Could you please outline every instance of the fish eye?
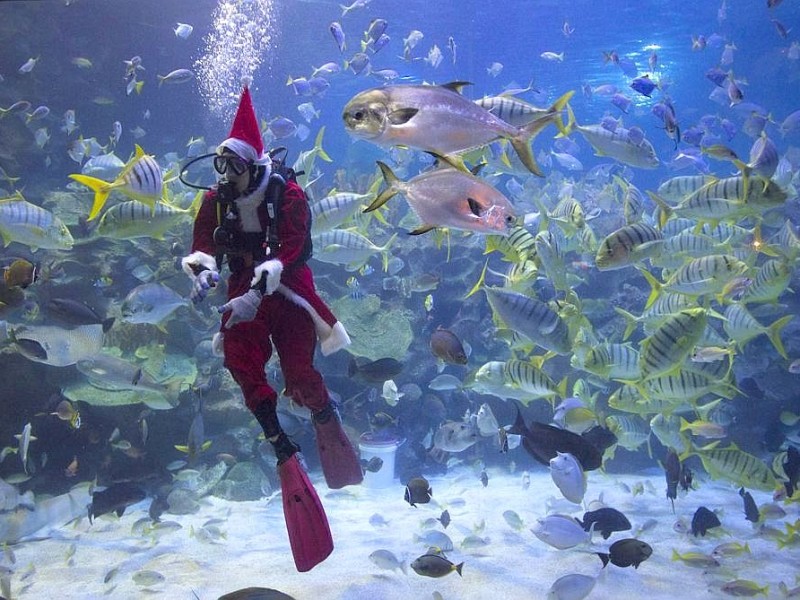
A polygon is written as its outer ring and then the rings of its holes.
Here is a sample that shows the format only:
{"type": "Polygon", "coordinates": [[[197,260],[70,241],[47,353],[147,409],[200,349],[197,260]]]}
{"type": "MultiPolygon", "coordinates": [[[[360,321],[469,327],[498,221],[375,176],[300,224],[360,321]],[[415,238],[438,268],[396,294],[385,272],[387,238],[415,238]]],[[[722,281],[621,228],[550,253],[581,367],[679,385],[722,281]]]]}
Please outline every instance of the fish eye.
{"type": "Polygon", "coordinates": [[[352,116],[355,120],[359,121],[364,119],[365,114],[364,112],[359,110],[352,114],[352,116]]]}
{"type": "Polygon", "coordinates": [[[507,215],[505,221],[506,219],[506,223],[511,224],[514,222],[515,218],[511,215],[507,215]]]}

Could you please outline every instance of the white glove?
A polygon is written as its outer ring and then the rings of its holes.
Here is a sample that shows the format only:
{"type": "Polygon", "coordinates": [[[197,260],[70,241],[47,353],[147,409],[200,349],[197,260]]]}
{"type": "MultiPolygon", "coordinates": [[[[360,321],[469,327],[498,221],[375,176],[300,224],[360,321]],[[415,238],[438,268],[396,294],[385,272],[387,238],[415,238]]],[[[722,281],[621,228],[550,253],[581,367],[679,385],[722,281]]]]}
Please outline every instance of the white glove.
{"type": "Polygon", "coordinates": [[[275,292],[280,284],[281,276],[283,269],[283,265],[281,261],[277,259],[272,259],[264,262],[255,267],[254,272],[254,276],[251,282],[251,286],[257,287],[263,275],[265,279],[265,294],[270,295],[275,292]]]}
{"type": "Polygon", "coordinates": [[[215,287],[219,281],[220,277],[219,273],[215,270],[209,270],[208,269],[200,272],[193,280],[192,289],[190,293],[190,297],[194,304],[198,304],[203,301],[206,297],[210,288],[215,287]]]}
{"type": "Polygon", "coordinates": [[[244,322],[251,321],[255,318],[262,299],[262,293],[255,289],[251,289],[242,295],[232,299],[222,306],[217,307],[217,311],[221,314],[231,310],[231,314],[225,326],[227,329],[240,322],[244,322]]]}

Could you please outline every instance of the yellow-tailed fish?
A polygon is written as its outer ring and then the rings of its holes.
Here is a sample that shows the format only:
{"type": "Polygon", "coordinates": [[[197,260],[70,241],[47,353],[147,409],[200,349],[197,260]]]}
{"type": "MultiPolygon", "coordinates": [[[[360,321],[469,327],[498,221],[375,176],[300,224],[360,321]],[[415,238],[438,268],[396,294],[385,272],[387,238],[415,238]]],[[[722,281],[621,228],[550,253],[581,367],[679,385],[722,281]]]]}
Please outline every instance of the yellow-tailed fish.
{"type": "Polygon", "coordinates": [[[146,155],[140,146],[136,145],[136,151],[134,157],[127,163],[122,171],[113,182],[107,182],[90,176],[79,174],[73,174],[69,177],[95,191],[93,206],[89,214],[89,220],[96,218],[105,204],[111,191],[116,190],[135,200],[139,201],[154,209],[156,201],[162,197],[163,180],[161,169],[154,157],[150,155],[146,155]]]}
{"type": "Polygon", "coordinates": [[[676,371],[682,362],[686,359],[701,337],[706,326],[708,311],[697,307],[691,309],[687,309],[666,317],[663,323],[647,338],[642,343],[640,353],[640,366],[643,378],[648,379],[676,371]]]}

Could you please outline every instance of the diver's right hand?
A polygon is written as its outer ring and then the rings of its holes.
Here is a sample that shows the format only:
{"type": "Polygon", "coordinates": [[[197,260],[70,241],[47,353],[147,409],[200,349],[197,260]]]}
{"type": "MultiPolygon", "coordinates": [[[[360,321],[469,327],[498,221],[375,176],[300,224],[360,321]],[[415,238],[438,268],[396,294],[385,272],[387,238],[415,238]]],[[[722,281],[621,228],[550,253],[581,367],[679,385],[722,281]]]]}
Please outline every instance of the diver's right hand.
{"type": "Polygon", "coordinates": [[[194,304],[200,304],[206,297],[210,289],[215,286],[219,282],[220,276],[216,270],[205,269],[195,276],[190,294],[190,298],[194,304]]]}

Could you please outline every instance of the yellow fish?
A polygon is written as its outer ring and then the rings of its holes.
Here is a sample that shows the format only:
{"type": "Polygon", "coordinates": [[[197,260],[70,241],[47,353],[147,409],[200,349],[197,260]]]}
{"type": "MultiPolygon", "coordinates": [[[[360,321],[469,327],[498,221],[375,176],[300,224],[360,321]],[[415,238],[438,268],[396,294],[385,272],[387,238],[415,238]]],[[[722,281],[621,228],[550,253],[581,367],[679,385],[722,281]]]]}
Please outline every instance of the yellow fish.
{"type": "Polygon", "coordinates": [[[116,190],[135,200],[139,201],[154,209],[156,201],[162,197],[163,179],[161,169],[154,157],[150,155],[146,155],[140,146],[136,145],[136,152],[134,156],[125,166],[120,174],[112,183],[93,177],[81,174],[73,174],[69,177],[93,190],[95,194],[94,201],[88,220],[93,220],[103,208],[111,191],[116,190]]]}

